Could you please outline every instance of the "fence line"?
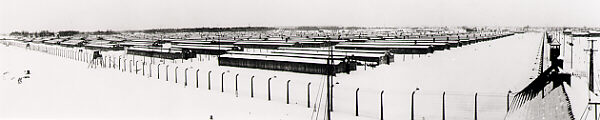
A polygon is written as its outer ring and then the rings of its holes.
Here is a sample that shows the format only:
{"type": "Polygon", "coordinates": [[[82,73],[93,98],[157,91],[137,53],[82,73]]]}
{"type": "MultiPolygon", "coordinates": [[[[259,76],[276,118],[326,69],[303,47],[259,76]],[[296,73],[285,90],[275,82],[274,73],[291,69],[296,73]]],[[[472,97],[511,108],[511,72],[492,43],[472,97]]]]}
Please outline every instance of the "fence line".
{"type": "MultiPolygon", "coordinates": [[[[400,109],[393,106],[400,103],[391,102],[392,105],[383,102],[395,100],[389,100],[383,101],[386,99],[399,99],[394,92],[388,94],[384,99],[384,90],[379,90],[379,94],[378,98],[362,97],[358,95],[373,93],[359,88],[350,88],[346,89],[336,90],[336,94],[344,93],[341,95],[350,94],[350,99],[336,98],[339,101],[351,102],[350,104],[340,103],[336,103],[336,106],[349,107],[349,109],[341,109],[340,113],[346,113],[353,114],[357,117],[372,117],[376,116],[383,120],[388,115],[384,115],[384,110],[395,109],[400,109]],[[378,115],[367,113],[361,113],[362,109],[373,111],[378,111],[378,115]],[[374,105],[379,104],[379,110],[376,110],[374,106],[368,107],[369,104],[374,105]],[[351,112],[346,112],[346,110],[351,110],[351,112]]],[[[471,94],[465,93],[444,91],[436,95],[442,97],[437,100],[441,99],[440,118],[444,120],[448,117],[448,112],[459,113],[461,112],[452,112],[457,110],[463,112],[471,110],[455,107],[455,109],[448,109],[448,105],[471,106],[461,101],[448,103],[448,100],[457,100],[452,98],[448,99],[448,96],[456,97],[459,96],[472,96],[472,116],[476,120],[487,115],[479,115],[491,111],[481,106],[480,102],[496,105],[485,100],[491,98],[503,98],[502,106],[506,105],[506,112],[510,111],[510,103],[511,91],[504,95],[498,94],[482,94],[478,92],[471,94]]],[[[2,43],[19,47],[23,47],[29,50],[37,51],[70,59],[83,62],[90,62],[91,53],[74,49],[50,46],[44,46],[32,44],[27,48],[26,45],[3,41],[2,43]]],[[[296,80],[289,79],[285,81],[285,104],[291,104],[293,100],[306,103],[307,108],[311,108],[311,97],[319,97],[318,94],[311,95],[311,88],[311,82],[296,82],[296,80]],[[300,89],[304,92],[291,92],[291,89],[300,89]],[[303,87],[294,87],[294,85],[299,86],[303,87]]],[[[135,68],[135,74],[138,74],[138,65],[140,61],[136,61],[118,56],[114,56],[106,55],[103,59],[103,63],[98,63],[106,68],[118,70],[126,73],[128,65],[130,74],[135,68]]],[[[410,120],[417,119],[418,113],[424,113],[425,111],[414,110],[422,106],[415,106],[416,102],[421,102],[417,104],[426,104],[430,100],[421,100],[415,101],[415,99],[425,99],[429,96],[435,96],[435,94],[416,89],[410,93],[410,120]]],[[[152,79],[152,67],[156,67],[156,79],[161,80],[161,66],[165,66],[164,71],[165,81],[169,81],[170,64],[157,64],[147,63],[142,61],[142,76],[146,76],[146,67],[148,70],[148,76],[152,79]]],[[[233,74],[225,74],[230,71],[223,71],[221,75],[221,93],[225,93],[225,75],[234,76],[235,88],[234,94],[238,97],[240,91],[239,86],[244,86],[239,83],[239,73],[233,74]]],[[[277,76],[273,76],[266,79],[267,85],[267,101],[272,101],[272,82],[277,76]]],[[[255,94],[254,87],[254,80],[256,76],[252,75],[249,80],[250,98],[254,98],[255,94]]],[[[211,74],[214,70],[208,70],[207,77],[207,87],[210,92],[211,89],[211,74]]],[[[200,68],[196,68],[195,80],[196,88],[200,87],[199,76],[200,68]]],[[[190,67],[184,68],[185,81],[183,87],[188,87],[188,71],[190,67]]],[[[178,82],[178,70],[179,66],[175,66],[173,72],[176,85],[178,82]]],[[[283,86],[283,84],[274,84],[277,86],[283,86]]],[[[314,88],[319,86],[312,86],[314,88]]],[[[202,61],[201,58],[198,62],[202,61]]]]}

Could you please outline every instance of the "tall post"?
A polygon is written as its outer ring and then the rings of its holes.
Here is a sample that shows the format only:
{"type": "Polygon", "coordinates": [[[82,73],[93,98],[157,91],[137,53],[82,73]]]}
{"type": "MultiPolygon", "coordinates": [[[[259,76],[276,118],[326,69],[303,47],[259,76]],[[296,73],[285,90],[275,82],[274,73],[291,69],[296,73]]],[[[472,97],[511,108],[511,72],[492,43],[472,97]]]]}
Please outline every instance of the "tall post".
{"type": "MultiPolygon", "coordinates": [[[[133,60],[129,60],[129,66],[130,70],[129,68],[131,74],[132,72],[132,68],[133,60]]],[[[136,69],[137,69],[137,68],[136,67],[136,69]]]]}
{"type": "Polygon", "coordinates": [[[166,65],[165,71],[166,73],[166,78],[165,76],[166,80],[167,82],[169,77],[167,76],[169,75],[168,71],[169,65],[166,65]]]}
{"type": "Polygon", "coordinates": [[[329,55],[327,61],[327,65],[326,69],[327,75],[327,79],[326,83],[327,89],[327,97],[326,116],[326,120],[331,120],[332,102],[331,97],[332,99],[331,88],[332,88],[331,81],[333,81],[332,74],[334,74],[333,69],[331,64],[333,59],[333,54],[332,47],[328,47],[329,49],[329,55]]]}
{"type": "Polygon", "coordinates": [[[268,81],[268,101],[272,100],[271,99],[271,86],[270,88],[271,84],[271,79],[273,78],[269,78],[268,81]]]}
{"type": "Polygon", "coordinates": [[[210,75],[212,71],[209,71],[208,74],[208,80],[207,78],[208,84],[207,83],[208,87],[208,90],[211,90],[211,82],[210,78],[211,80],[210,75]]]}
{"type": "Polygon", "coordinates": [[[143,62],[142,63],[142,72],[143,74],[141,75],[145,76],[145,64],[147,63],[143,62]]]}
{"type": "Polygon", "coordinates": [[[589,67],[589,90],[591,91],[595,91],[594,86],[595,85],[594,82],[594,78],[595,74],[594,73],[593,56],[594,56],[593,53],[598,50],[594,50],[594,42],[597,40],[587,40],[591,42],[590,45],[590,49],[586,49],[585,51],[589,51],[590,53],[590,58],[589,62],[590,60],[589,67]]]}
{"type": "Polygon", "coordinates": [[[149,69],[149,76],[151,79],[152,75],[152,66],[153,62],[150,62],[148,67],[149,69]]]}
{"type": "Polygon", "coordinates": [[[574,45],[573,41],[573,37],[571,37],[571,43],[569,44],[571,49],[570,50],[570,59],[571,61],[570,62],[570,66],[572,70],[573,68],[573,45],[574,45]]]}
{"type": "Polygon", "coordinates": [[[359,88],[357,88],[355,94],[355,116],[359,116],[359,99],[358,94],[359,92],[359,88]]]}
{"type": "Polygon", "coordinates": [[[138,68],[137,70],[138,66],[138,62],[140,61],[135,61],[135,74],[138,74],[138,68]]]}
{"type": "MultiPolygon", "coordinates": [[[[123,62],[124,66],[123,64],[123,68],[122,72],[126,72],[127,68],[127,61],[129,61],[125,58],[123,61],[125,62],[123,62]]],[[[89,60],[88,59],[88,61],[89,61],[89,60]]]]}
{"type": "Polygon", "coordinates": [[[160,64],[161,66],[160,62],[157,66],[157,79],[160,79],[160,64]]]}
{"type": "Polygon", "coordinates": [[[442,98],[443,99],[442,102],[442,120],[445,120],[445,99],[446,93],[444,90],[442,98]]]}
{"type": "Polygon", "coordinates": [[[174,68],[174,72],[175,76],[174,74],[175,79],[175,83],[178,83],[178,75],[177,74],[178,66],[176,66],[175,70],[174,68]]]}
{"type": "Polygon", "coordinates": [[[187,77],[187,75],[188,77],[187,72],[189,68],[186,68],[184,71],[185,78],[184,76],[185,80],[184,83],[184,87],[186,87],[188,82],[186,81],[188,81],[187,77]]]}
{"type": "Polygon", "coordinates": [[[289,84],[291,80],[289,80],[287,81],[286,94],[286,104],[289,104],[289,84]]]}
{"type": "Polygon", "coordinates": [[[510,108],[509,104],[510,106],[510,98],[509,100],[510,96],[510,95],[512,92],[513,91],[509,90],[506,97],[506,102],[507,114],[509,112],[510,108]]]}
{"type": "Polygon", "coordinates": [[[250,89],[251,93],[249,94],[251,94],[251,98],[255,97],[254,96],[253,91],[253,80],[255,76],[252,76],[250,80],[250,84],[251,82],[250,87],[251,91],[250,89]]]}
{"type": "Polygon", "coordinates": [[[411,120],[414,120],[414,95],[416,92],[417,90],[418,92],[419,88],[417,88],[412,92],[411,97],[411,120]]]}
{"type": "Polygon", "coordinates": [[[477,95],[478,95],[476,91],[475,95],[474,99],[475,97],[474,102],[474,119],[477,120],[478,116],[477,118],[477,95]]]}
{"type": "Polygon", "coordinates": [[[196,74],[196,88],[199,88],[199,84],[198,75],[199,69],[197,69],[196,74]]]}
{"type": "Polygon", "coordinates": [[[222,72],[221,79],[221,92],[224,92],[224,76],[225,72],[222,72]]]}
{"type": "Polygon", "coordinates": [[[384,108],[383,101],[383,96],[384,90],[382,90],[380,94],[380,120],[383,120],[384,118],[384,109],[383,106],[384,108]]]}
{"type": "Polygon", "coordinates": [[[310,88],[311,82],[309,82],[307,86],[307,107],[310,108],[310,88]]]}
{"type": "Polygon", "coordinates": [[[237,98],[238,96],[238,78],[239,74],[240,73],[236,74],[235,79],[235,92],[237,98]]]}

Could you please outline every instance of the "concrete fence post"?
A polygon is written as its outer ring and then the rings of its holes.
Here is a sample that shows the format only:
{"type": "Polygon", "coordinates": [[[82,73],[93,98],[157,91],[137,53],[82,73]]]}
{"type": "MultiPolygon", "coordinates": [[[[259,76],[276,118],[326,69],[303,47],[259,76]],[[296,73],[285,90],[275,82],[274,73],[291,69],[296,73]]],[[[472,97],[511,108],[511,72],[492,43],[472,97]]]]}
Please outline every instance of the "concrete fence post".
{"type": "Polygon", "coordinates": [[[167,67],[165,69],[166,75],[165,76],[167,82],[169,77],[167,76],[169,75],[168,72],[169,65],[164,66],[167,67]]]}
{"type": "Polygon", "coordinates": [[[357,88],[355,94],[355,116],[359,116],[359,95],[358,97],[359,92],[359,88],[357,88]]]}
{"type": "Polygon", "coordinates": [[[130,69],[129,70],[131,74],[133,72],[132,69],[133,60],[129,60],[129,67],[130,69]]]}
{"type": "Polygon", "coordinates": [[[311,83],[310,81],[307,85],[307,108],[310,108],[310,87],[311,83]]]}
{"type": "Polygon", "coordinates": [[[237,98],[238,96],[238,78],[239,74],[240,73],[236,74],[235,79],[235,92],[237,98]]]}
{"type": "Polygon", "coordinates": [[[175,79],[175,83],[178,83],[178,75],[177,74],[178,66],[176,66],[174,70],[175,77],[174,75],[175,79]]]}
{"type": "Polygon", "coordinates": [[[208,80],[207,78],[208,84],[207,83],[208,87],[208,90],[211,90],[211,82],[210,78],[211,80],[210,75],[212,71],[209,71],[208,74],[208,80]]]}
{"type": "Polygon", "coordinates": [[[123,61],[123,65],[124,63],[123,67],[122,72],[126,72],[127,68],[127,61],[129,61],[125,58],[123,61]]]}
{"type": "Polygon", "coordinates": [[[383,120],[384,118],[384,105],[383,102],[384,104],[383,98],[384,90],[382,90],[380,94],[380,120],[383,120]]]}
{"type": "Polygon", "coordinates": [[[286,94],[286,104],[289,104],[289,83],[292,81],[290,80],[287,81],[286,94]]]}
{"type": "Polygon", "coordinates": [[[255,76],[252,76],[250,80],[250,84],[251,82],[250,86],[251,90],[250,89],[251,93],[250,91],[251,97],[252,99],[254,96],[253,92],[254,94],[253,89],[253,80],[255,76]]]}
{"type": "Polygon", "coordinates": [[[197,68],[196,73],[196,88],[199,88],[199,84],[198,81],[199,83],[198,76],[199,68],[198,70],[197,68]]]}
{"type": "Polygon", "coordinates": [[[224,74],[227,72],[222,72],[221,79],[221,92],[224,92],[224,74]]]}
{"type": "Polygon", "coordinates": [[[513,92],[509,90],[506,97],[506,103],[507,113],[508,113],[510,109],[510,105],[509,107],[510,103],[510,94],[513,92]]]}
{"type": "Polygon", "coordinates": [[[146,63],[144,62],[142,62],[142,72],[143,74],[141,75],[145,76],[145,67],[146,63]]]}
{"type": "Polygon", "coordinates": [[[135,70],[135,74],[138,74],[138,62],[140,61],[135,61],[135,68],[134,72],[135,70]]]}
{"type": "Polygon", "coordinates": [[[119,70],[123,71],[121,65],[121,57],[119,57],[118,65],[119,69],[119,70]]]}
{"type": "Polygon", "coordinates": [[[445,99],[446,93],[444,90],[442,97],[442,120],[445,120],[445,99]]]}
{"type": "Polygon", "coordinates": [[[414,120],[414,95],[419,89],[420,88],[416,88],[415,91],[414,89],[411,95],[411,120],[414,120]]]}
{"type": "Polygon", "coordinates": [[[477,98],[478,94],[476,91],[474,99],[474,119],[477,120],[478,116],[477,115],[477,98]]]}
{"type": "Polygon", "coordinates": [[[188,79],[187,75],[188,77],[187,72],[189,68],[186,68],[184,71],[185,78],[184,76],[185,79],[184,83],[184,87],[186,87],[188,82],[186,81],[188,81],[187,77],[188,79]]]}
{"type": "Polygon", "coordinates": [[[271,99],[271,88],[270,85],[271,87],[271,82],[272,78],[269,78],[268,81],[268,101],[272,100],[271,99]]]}
{"type": "Polygon", "coordinates": [[[154,63],[150,62],[148,67],[149,69],[149,78],[153,77],[152,76],[152,64],[154,63]]]}
{"type": "Polygon", "coordinates": [[[160,62],[157,66],[157,79],[160,79],[160,64],[161,66],[160,62]]]}

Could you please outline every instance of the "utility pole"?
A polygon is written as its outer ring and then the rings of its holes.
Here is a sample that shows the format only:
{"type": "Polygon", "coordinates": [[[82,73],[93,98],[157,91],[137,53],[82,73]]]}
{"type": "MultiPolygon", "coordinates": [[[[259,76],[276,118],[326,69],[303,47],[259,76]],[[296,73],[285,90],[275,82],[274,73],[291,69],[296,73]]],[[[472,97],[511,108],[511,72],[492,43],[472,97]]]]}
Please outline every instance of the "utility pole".
{"type": "Polygon", "coordinates": [[[593,48],[594,42],[597,40],[587,40],[590,41],[590,49],[586,49],[585,51],[589,51],[590,53],[589,70],[589,90],[593,92],[594,92],[594,72],[593,72],[594,70],[593,65],[594,67],[593,62],[593,53],[597,51],[598,50],[594,50],[594,46],[593,48]]]}
{"type": "Polygon", "coordinates": [[[574,45],[573,41],[573,37],[571,37],[571,43],[569,45],[571,46],[570,57],[571,62],[570,65],[571,69],[573,69],[573,61],[574,63],[573,58],[573,45],[574,45]]]}
{"type": "Polygon", "coordinates": [[[332,63],[333,65],[332,49],[333,49],[331,45],[329,48],[329,55],[327,61],[327,65],[326,69],[327,75],[327,86],[326,84],[327,90],[327,96],[326,113],[326,120],[331,120],[331,113],[332,109],[331,107],[332,101],[331,84],[332,86],[331,82],[333,78],[332,74],[335,72],[333,72],[332,63]]]}

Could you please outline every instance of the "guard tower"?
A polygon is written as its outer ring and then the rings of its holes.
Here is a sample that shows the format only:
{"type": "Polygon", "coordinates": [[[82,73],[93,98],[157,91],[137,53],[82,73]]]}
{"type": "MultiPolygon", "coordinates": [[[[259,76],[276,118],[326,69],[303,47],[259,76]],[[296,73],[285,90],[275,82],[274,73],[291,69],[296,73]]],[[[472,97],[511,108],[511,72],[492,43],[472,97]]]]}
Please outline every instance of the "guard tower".
{"type": "Polygon", "coordinates": [[[550,43],[550,56],[551,66],[556,66],[560,68],[564,68],[563,67],[564,60],[559,58],[561,49],[560,46],[562,45],[558,42],[556,41],[552,41],[554,42],[550,43]]]}

